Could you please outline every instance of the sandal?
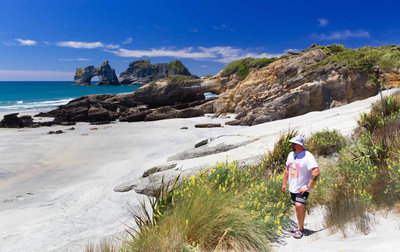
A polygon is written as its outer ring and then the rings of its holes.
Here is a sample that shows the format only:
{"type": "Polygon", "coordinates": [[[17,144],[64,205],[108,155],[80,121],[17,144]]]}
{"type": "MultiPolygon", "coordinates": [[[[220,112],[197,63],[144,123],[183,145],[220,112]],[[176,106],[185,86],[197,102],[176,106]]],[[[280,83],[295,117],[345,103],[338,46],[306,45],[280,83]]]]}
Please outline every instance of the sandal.
{"type": "Polygon", "coordinates": [[[294,233],[295,233],[299,230],[297,228],[293,228],[293,227],[289,229],[289,232],[294,233]]]}
{"type": "Polygon", "coordinates": [[[297,239],[301,239],[303,237],[304,233],[304,231],[302,230],[297,230],[293,237],[297,239]]]}

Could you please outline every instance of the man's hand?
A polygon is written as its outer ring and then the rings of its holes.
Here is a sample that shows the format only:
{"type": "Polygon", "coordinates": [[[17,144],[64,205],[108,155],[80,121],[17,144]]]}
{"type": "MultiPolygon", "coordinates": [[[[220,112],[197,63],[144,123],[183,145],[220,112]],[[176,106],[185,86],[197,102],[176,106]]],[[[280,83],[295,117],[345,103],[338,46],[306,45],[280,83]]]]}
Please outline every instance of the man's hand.
{"type": "Polygon", "coordinates": [[[308,191],[309,189],[309,187],[305,186],[304,186],[300,188],[299,191],[300,194],[304,194],[303,193],[308,191]]]}
{"type": "Polygon", "coordinates": [[[282,193],[284,194],[286,191],[286,184],[283,184],[282,187],[282,193]]]}

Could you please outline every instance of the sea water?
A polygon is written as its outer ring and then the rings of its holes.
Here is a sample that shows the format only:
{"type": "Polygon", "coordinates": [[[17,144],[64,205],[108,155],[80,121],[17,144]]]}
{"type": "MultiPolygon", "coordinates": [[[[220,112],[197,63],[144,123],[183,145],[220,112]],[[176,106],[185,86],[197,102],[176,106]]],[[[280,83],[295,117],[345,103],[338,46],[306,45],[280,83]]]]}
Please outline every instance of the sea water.
{"type": "Polygon", "coordinates": [[[66,104],[73,99],[83,96],[93,94],[110,94],[131,92],[140,87],[136,85],[130,86],[123,85],[121,86],[75,86],[69,81],[0,81],[0,112],[11,113],[29,111],[48,111],[57,107],[58,106],[66,104]]]}

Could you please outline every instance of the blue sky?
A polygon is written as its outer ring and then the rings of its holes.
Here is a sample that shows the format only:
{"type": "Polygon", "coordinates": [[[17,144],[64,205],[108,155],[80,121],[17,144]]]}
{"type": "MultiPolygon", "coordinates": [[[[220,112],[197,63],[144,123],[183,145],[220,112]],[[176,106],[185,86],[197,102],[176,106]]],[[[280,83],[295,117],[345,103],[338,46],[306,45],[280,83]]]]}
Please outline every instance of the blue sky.
{"type": "Polygon", "coordinates": [[[0,81],[9,80],[72,80],[76,68],[91,65],[97,66],[107,59],[118,74],[126,69],[130,61],[146,58],[150,58],[152,63],[168,62],[175,59],[180,59],[192,73],[201,76],[208,74],[215,74],[231,61],[247,57],[268,57],[279,56],[290,50],[303,50],[315,42],[324,45],[339,43],[351,48],[392,44],[400,44],[400,1],[340,1],[260,1],[176,0],[172,1],[96,0],[86,1],[64,0],[0,0],[0,81]]]}

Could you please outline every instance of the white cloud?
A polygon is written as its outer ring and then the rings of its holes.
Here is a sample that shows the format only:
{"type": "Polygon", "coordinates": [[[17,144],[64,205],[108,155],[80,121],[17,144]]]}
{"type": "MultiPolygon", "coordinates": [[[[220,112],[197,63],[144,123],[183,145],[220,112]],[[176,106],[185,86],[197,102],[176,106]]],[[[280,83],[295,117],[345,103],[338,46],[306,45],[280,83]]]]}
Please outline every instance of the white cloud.
{"type": "Polygon", "coordinates": [[[61,58],[57,60],[62,61],[88,61],[91,59],[83,58],[76,58],[78,59],[72,58],[61,58]]]}
{"type": "Polygon", "coordinates": [[[367,31],[362,30],[356,31],[345,30],[343,31],[336,31],[332,32],[329,34],[312,34],[312,37],[316,38],[320,40],[344,40],[350,38],[368,38],[370,37],[370,33],[367,31]]]}
{"type": "Polygon", "coordinates": [[[317,25],[320,27],[324,27],[328,25],[329,21],[330,20],[323,18],[319,18],[321,19],[318,19],[319,24],[317,25]]]}
{"type": "Polygon", "coordinates": [[[100,42],[86,42],[68,41],[57,42],[56,44],[61,47],[79,48],[89,49],[100,48],[104,47],[104,44],[100,42]]]}
{"type": "Polygon", "coordinates": [[[131,44],[133,42],[133,38],[129,37],[127,39],[122,42],[122,44],[131,44]]]}
{"type": "Polygon", "coordinates": [[[189,58],[197,60],[206,60],[215,61],[223,63],[227,63],[236,60],[249,57],[255,58],[270,57],[277,57],[283,54],[277,54],[259,53],[251,51],[251,49],[247,49],[245,50],[228,46],[223,47],[219,46],[217,47],[212,47],[208,48],[204,47],[198,47],[196,50],[191,47],[189,47],[177,50],[164,48],[157,49],[143,50],[130,50],[121,48],[115,51],[108,51],[122,57],[140,58],[141,57],[166,57],[185,58],[189,58]]]}
{"type": "Polygon", "coordinates": [[[103,46],[108,49],[116,49],[120,47],[119,45],[113,44],[110,44],[103,46]]]}
{"type": "Polygon", "coordinates": [[[119,45],[111,44],[105,44],[101,42],[88,42],[70,41],[60,41],[62,42],[57,42],[56,45],[62,47],[67,47],[79,49],[92,49],[99,48],[116,49],[120,47],[119,45]]]}
{"type": "Polygon", "coordinates": [[[15,41],[19,42],[19,45],[28,46],[32,46],[37,44],[37,42],[36,41],[27,39],[28,40],[19,39],[15,39],[15,41]]]}
{"type": "Polygon", "coordinates": [[[0,80],[3,81],[8,81],[12,80],[17,81],[37,81],[54,80],[52,81],[61,80],[72,80],[74,76],[74,72],[51,71],[45,70],[0,70],[0,80]]]}

